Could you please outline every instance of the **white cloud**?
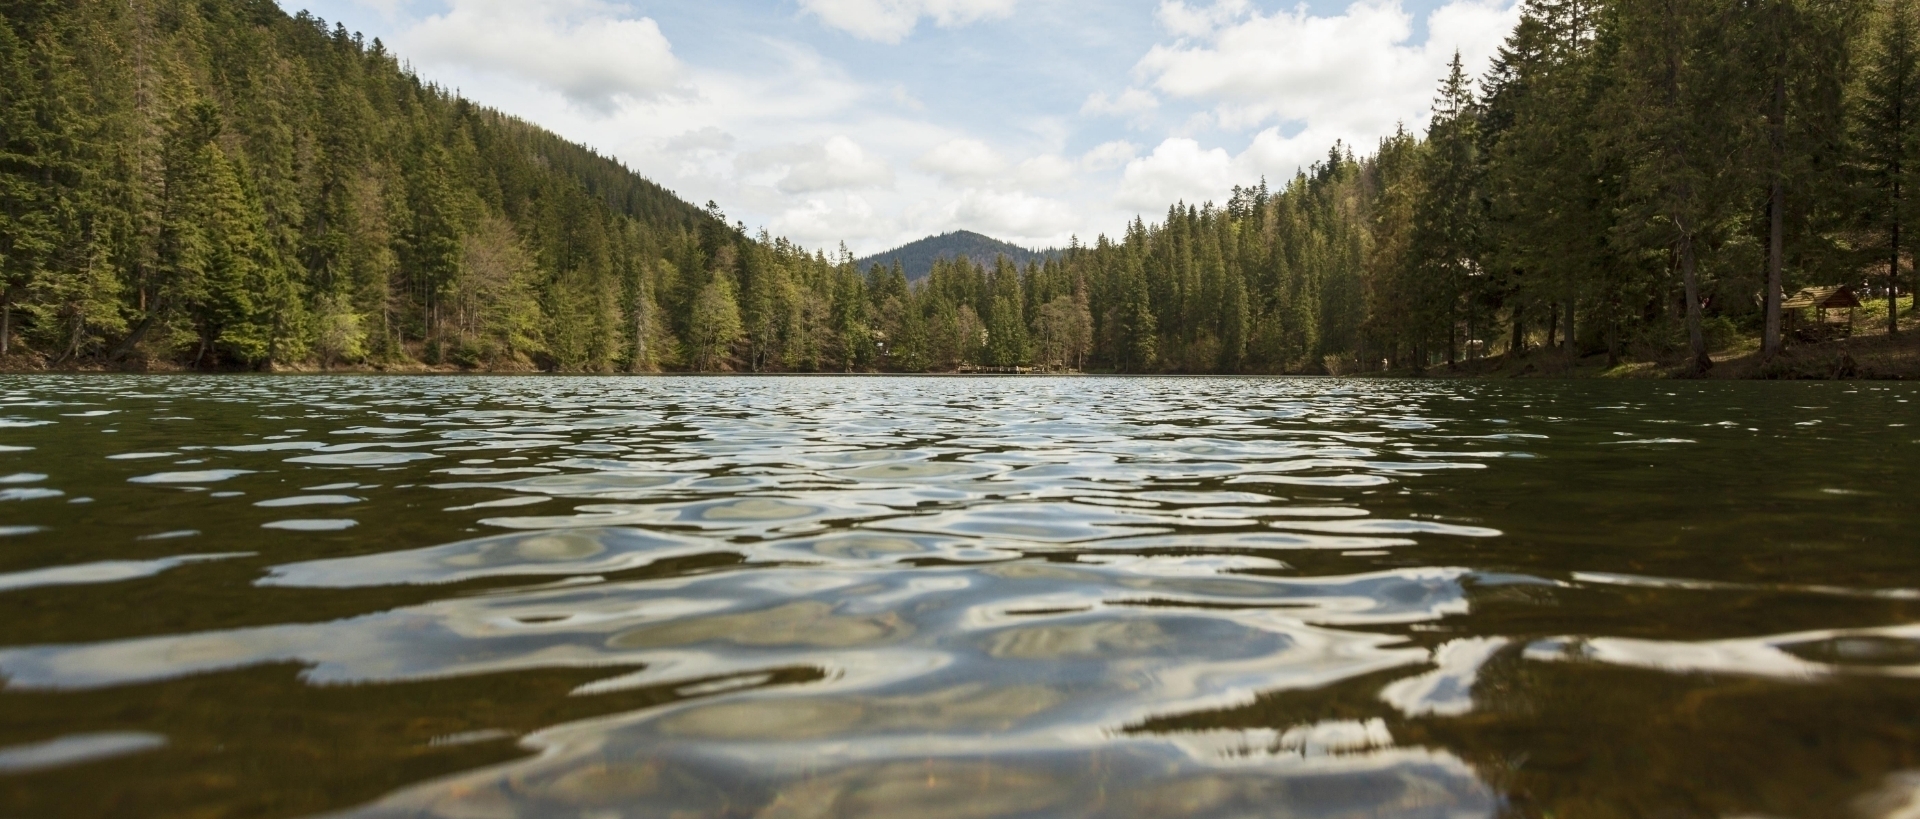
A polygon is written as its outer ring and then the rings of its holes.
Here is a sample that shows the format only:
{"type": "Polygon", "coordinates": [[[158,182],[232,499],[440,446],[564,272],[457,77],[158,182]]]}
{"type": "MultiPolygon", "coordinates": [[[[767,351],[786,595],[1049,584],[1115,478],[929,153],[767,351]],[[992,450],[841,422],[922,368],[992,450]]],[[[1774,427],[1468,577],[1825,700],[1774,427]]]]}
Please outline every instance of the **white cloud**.
{"type": "Polygon", "coordinates": [[[409,0],[354,0],[355,5],[371,9],[387,20],[392,20],[407,4],[409,0]]]}
{"type": "Polygon", "coordinates": [[[1397,0],[1359,0],[1338,16],[1313,16],[1304,6],[1267,15],[1246,12],[1241,4],[1225,3],[1200,13],[1171,0],[1161,5],[1162,24],[1196,39],[1155,46],[1140,62],[1136,71],[1163,95],[1213,104],[1212,117],[1216,125],[1234,130],[1275,121],[1309,123],[1329,132],[1373,139],[1390,132],[1397,121],[1423,121],[1433,92],[1456,48],[1462,53],[1471,74],[1481,73],[1518,16],[1513,0],[1455,0],[1429,16],[1430,37],[1424,44],[1413,44],[1414,19],[1397,0]],[[1232,13],[1212,14],[1223,6],[1234,7],[1232,13]]]}
{"type": "Polygon", "coordinates": [[[1082,162],[1089,170],[1105,170],[1124,166],[1138,156],[1139,147],[1127,141],[1112,141],[1097,146],[1083,156],[1082,162]]]}
{"type": "Polygon", "coordinates": [[[859,195],[849,194],[835,199],[809,198],[799,206],[788,210],[773,219],[770,229],[773,233],[822,247],[831,246],[840,241],[865,239],[880,236],[889,236],[898,229],[895,223],[879,216],[867,199],[859,195]]]}
{"type": "Polygon", "coordinates": [[[1411,0],[1334,0],[1338,12],[1316,16],[1295,0],[1156,0],[1106,8],[1081,36],[1058,39],[1059,53],[1029,54],[1031,41],[986,26],[952,33],[953,46],[981,60],[1022,67],[1021,74],[919,70],[890,49],[848,48],[844,31],[873,41],[902,42],[923,25],[961,26],[1042,8],[1030,0],[797,0],[799,13],[821,24],[796,27],[791,15],[767,14],[765,0],[703,0],[643,14],[633,0],[279,0],[366,24],[432,80],[612,154],[692,202],[719,201],[729,213],[810,247],[830,249],[843,240],[857,253],[869,253],[928,235],[965,227],[1037,247],[1120,229],[1135,212],[1154,219],[1176,200],[1221,202],[1233,186],[1266,177],[1280,185],[1299,167],[1321,160],[1337,138],[1365,154],[1400,121],[1417,130],[1456,45],[1476,75],[1515,17],[1511,0],[1418,0],[1423,26],[1411,0]],[[1088,78],[1085,60],[1136,59],[1131,76],[1088,78]],[[995,101],[989,117],[978,110],[982,99],[995,101]]]}
{"type": "Polygon", "coordinates": [[[1059,188],[1071,182],[1082,169],[1077,164],[1055,154],[1043,154],[1024,161],[1016,168],[1011,182],[1020,188],[1031,189],[1059,188]]]}
{"type": "Polygon", "coordinates": [[[1210,7],[1194,8],[1179,0],[1166,0],[1158,9],[1156,15],[1162,26],[1177,36],[1186,37],[1199,37],[1211,32],[1214,28],[1243,16],[1248,10],[1247,0],[1218,0],[1210,7]]]}
{"type": "Polygon", "coordinates": [[[846,136],[834,136],[820,143],[790,145],[741,156],[737,163],[744,171],[774,171],[779,177],[773,185],[785,194],[805,194],[838,190],[887,187],[893,183],[891,167],[884,160],[869,155],[863,147],[846,136]]]}
{"type": "Polygon", "coordinates": [[[863,39],[892,44],[900,43],[916,28],[921,18],[930,18],[940,25],[950,27],[991,19],[1003,18],[1011,14],[1018,0],[799,0],[802,9],[817,16],[828,25],[863,39]]]}
{"type": "Polygon", "coordinates": [[[738,140],[732,135],[712,125],[702,128],[689,131],[665,141],[663,147],[667,152],[682,153],[717,153],[731,150],[738,140]]]}
{"type": "Polygon", "coordinates": [[[1058,244],[1072,232],[1083,216],[1072,206],[1061,200],[1014,191],[997,191],[969,189],[962,192],[937,212],[936,224],[975,231],[1013,242],[1031,244],[1058,244]]]}
{"type": "Polygon", "coordinates": [[[890,95],[895,103],[914,112],[923,112],[927,109],[925,103],[916,97],[902,84],[896,83],[891,90],[890,95]]]}
{"type": "Polygon", "coordinates": [[[1079,163],[1051,153],[1037,155],[1015,164],[1008,161],[1000,152],[980,141],[972,139],[955,139],[946,142],[923,154],[915,163],[916,168],[934,175],[950,184],[1004,191],[1028,191],[1059,188],[1075,180],[1083,168],[1079,163]]]}
{"type": "Polygon", "coordinates": [[[1081,113],[1091,115],[1131,116],[1148,112],[1159,107],[1160,102],[1156,96],[1150,92],[1139,88],[1130,88],[1115,96],[1110,96],[1105,92],[1097,91],[1090,95],[1081,108],[1081,113]]]}
{"type": "Polygon", "coordinates": [[[951,181],[976,182],[988,180],[1005,173],[1008,163],[997,151],[980,141],[972,139],[954,139],[939,145],[921,156],[915,163],[915,167],[951,181]]]}
{"type": "Polygon", "coordinates": [[[403,45],[410,56],[426,61],[454,65],[483,72],[506,74],[559,92],[575,104],[602,113],[611,113],[622,100],[649,100],[673,89],[679,79],[680,64],[654,19],[621,17],[621,8],[598,0],[450,0],[446,13],[424,19],[406,35],[403,45]]]}
{"type": "Polygon", "coordinates": [[[1241,185],[1263,176],[1278,185],[1314,163],[1325,161],[1337,143],[1346,142],[1356,156],[1371,153],[1375,146],[1371,144],[1356,147],[1347,136],[1314,127],[1309,127],[1291,136],[1282,135],[1279,128],[1269,128],[1256,135],[1247,149],[1235,161],[1242,174],[1241,185]]]}
{"type": "Polygon", "coordinates": [[[658,156],[663,161],[677,161],[674,174],[680,178],[722,177],[730,172],[732,155],[737,139],[731,134],[712,125],[662,140],[653,140],[645,149],[648,154],[658,156]]]}
{"type": "MultiPolygon", "coordinates": [[[[1433,11],[1428,18],[1430,34],[1425,50],[1430,55],[1446,56],[1456,49],[1460,51],[1474,77],[1482,74],[1501,45],[1518,23],[1521,9],[1517,2],[1474,1],[1457,0],[1433,11]]],[[[1430,84],[1436,84],[1444,75],[1436,75],[1430,84]]]]}
{"type": "Polygon", "coordinates": [[[1136,127],[1150,121],[1151,104],[1182,112],[1184,119],[1147,157],[1125,142],[1111,142],[1087,152],[1080,163],[1089,170],[1124,166],[1110,204],[1150,216],[1177,202],[1222,201],[1235,184],[1249,184],[1264,176],[1278,186],[1299,170],[1322,160],[1339,141],[1362,155],[1401,124],[1418,129],[1426,123],[1433,93],[1457,48],[1472,76],[1482,74],[1519,13],[1515,0],[1452,0],[1428,15],[1428,39],[1414,43],[1415,19],[1398,0],[1356,0],[1338,15],[1316,16],[1303,4],[1266,14],[1245,0],[1161,0],[1156,19],[1172,39],[1153,46],[1135,67],[1138,86],[1114,98],[1097,92],[1082,107],[1083,114],[1137,114],[1136,127]],[[1237,155],[1189,136],[1217,132],[1245,134],[1254,131],[1237,155]]]}
{"type": "Polygon", "coordinates": [[[1203,150],[1196,140],[1178,137],[1166,140],[1149,156],[1128,161],[1119,188],[1118,201],[1149,216],[1180,200],[1193,204],[1225,201],[1234,185],[1250,185],[1265,177],[1273,187],[1280,187],[1305,168],[1327,159],[1330,150],[1344,140],[1357,156],[1372,151],[1373,145],[1356,146],[1343,135],[1310,126],[1289,136],[1275,126],[1255,135],[1246,149],[1236,156],[1221,148],[1203,150]]]}
{"type": "Polygon", "coordinates": [[[1150,156],[1135,159],[1127,164],[1120,186],[1118,198],[1121,204],[1151,212],[1181,201],[1197,204],[1205,201],[1222,200],[1239,177],[1234,158],[1221,148],[1205,150],[1192,138],[1171,138],[1163,142],[1150,156]]]}

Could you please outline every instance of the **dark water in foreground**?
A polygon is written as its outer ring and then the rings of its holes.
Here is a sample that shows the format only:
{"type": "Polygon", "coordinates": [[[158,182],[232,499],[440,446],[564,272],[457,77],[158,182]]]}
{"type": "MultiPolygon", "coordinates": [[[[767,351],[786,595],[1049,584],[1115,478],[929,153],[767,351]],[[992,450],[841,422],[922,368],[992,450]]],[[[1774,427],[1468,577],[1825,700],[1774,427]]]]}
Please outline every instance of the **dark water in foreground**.
{"type": "Polygon", "coordinates": [[[1839,384],[1419,383],[1212,379],[1104,380],[0,377],[0,816],[1007,817],[1920,816],[1920,404],[1920,387],[1839,384]]]}

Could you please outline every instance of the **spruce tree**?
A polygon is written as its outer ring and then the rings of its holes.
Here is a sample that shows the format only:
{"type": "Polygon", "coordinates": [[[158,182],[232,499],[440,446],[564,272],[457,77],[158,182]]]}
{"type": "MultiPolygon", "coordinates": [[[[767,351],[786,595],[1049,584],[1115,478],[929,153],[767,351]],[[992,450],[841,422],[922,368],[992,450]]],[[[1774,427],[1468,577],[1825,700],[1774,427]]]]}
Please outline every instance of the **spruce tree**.
{"type": "Polygon", "coordinates": [[[44,159],[36,114],[39,86],[34,80],[28,44],[22,41],[8,18],[0,17],[0,357],[9,354],[12,345],[14,305],[34,282],[56,239],[52,210],[41,169],[44,159]]]}
{"type": "Polygon", "coordinates": [[[1620,43],[1601,135],[1625,156],[1623,172],[1628,178],[1629,243],[1666,250],[1679,274],[1688,356],[1686,372],[1698,375],[1713,367],[1704,331],[1705,273],[1709,255],[1731,229],[1750,175],[1748,163],[1756,135],[1751,112],[1758,110],[1728,19],[1732,0],[1667,0],[1646,4],[1620,3],[1611,10],[1620,43]]]}
{"type": "Polygon", "coordinates": [[[1861,169],[1871,192],[1862,198],[1861,216],[1865,226],[1879,237],[1886,269],[1889,334],[1899,333],[1898,293],[1901,286],[1904,230],[1911,222],[1914,212],[1908,201],[1913,188],[1915,171],[1920,171],[1920,135],[1915,132],[1920,123],[1920,16],[1914,0],[1886,0],[1875,17],[1862,78],[1856,92],[1855,140],[1861,169]]]}
{"type": "Polygon", "coordinates": [[[1749,65],[1755,77],[1753,96],[1763,100],[1764,148],[1754,162],[1764,180],[1767,204],[1764,357],[1776,356],[1783,347],[1781,302],[1784,298],[1789,236],[1797,238],[1805,257],[1812,221],[1822,211],[1822,196],[1830,193],[1842,167],[1828,158],[1838,156],[1845,137],[1844,92],[1849,84],[1851,41],[1864,16],[1862,0],[1763,0],[1746,6],[1751,32],[1749,65]]]}
{"type": "Polygon", "coordinates": [[[1429,127],[1422,197],[1414,215],[1411,253],[1421,277],[1419,294],[1426,308],[1416,314],[1429,341],[1445,343],[1445,358],[1450,367],[1456,363],[1461,340],[1457,337],[1462,321],[1470,332],[1476,328],[1479,306],[1484,215],[1481,192],[1483,166],[1479,152],[1476,101],[1460,55],[1456,52],[1434,103],[1432,121],[1429,127]]]}
{"type": "MultiPolygon", "coordinates": [[[[1579,307],[1607,259],[1611,202],[1599,186],[1595,119],[1595,11],[1590,0],[1529,0],[1491,75],[1486,105],[1488,155],[1489,247],[1488,273],[1499,277],[1499,291],[1508,308],[1512,334],[1509,349],[1518,354],[1526,349],[1529,318],[1541,325],[1573,328],[1579,307]]],[[[1576,333],[1567,331],[1562,338],[1568,352],[1574,352],[1576,333]]]]}
{"type": "Polygon", "coordinates": [[[9,353],[15,332],[15,306],[43,287],[50,270],[86,251],[91,242],[81,231],[86,219],[77,189],[84,174],[72,94],[79,91],[60,27],[67,16],[52,2],[16,2],[0,20],[0,357],[9,353]]]}
{"type": "Polygon", "coordinates": [[[726,367],[733,345],[742,333],[743,329],[732,283],[726,275],[716,275],[701,291],[694,304],[688,340],[689,363],[694,370],[700,372],[718,372],[726,367]]]}

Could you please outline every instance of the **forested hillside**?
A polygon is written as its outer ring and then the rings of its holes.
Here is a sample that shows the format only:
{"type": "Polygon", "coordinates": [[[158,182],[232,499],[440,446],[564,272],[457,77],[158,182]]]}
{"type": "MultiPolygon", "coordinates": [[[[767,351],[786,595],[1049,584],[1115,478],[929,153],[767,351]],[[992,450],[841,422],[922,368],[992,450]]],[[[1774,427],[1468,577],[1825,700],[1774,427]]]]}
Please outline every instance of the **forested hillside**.
{"type": "MultiPolygon", "coordinates": [[[[1136,372],[1354,372],[1451,366],[1473,358],[1542,351],[1672,363],[1683,374],[1711,368],[1710,352],[1744,336],[1758,337],[1767,356],[1792,340],[1783,329],[1783,297],[1811,285],[1852,285],[1861,296],[1885,300],[1889,332],[1899,327],[1898,295],[1909,294],[1920,149],[1920,24],[1914,0],[1523,0],[1523,19],[1484,78],[1467,77],[1458,62],[1440,83],[1427,133],[1389,136],[1364,158],[1336,145],[1324,161],[1272,190],[1265,181],[1238,190],[1223,204],[1175,205],[1157,225],[1137,221],[1121,235],[1070,249],[1060,262],[1029,269],[1024,292],[1009,284],[970,289],[947,286],[938,271],[923,297],[944,327],[986,325],[985,342],[958,355],[990,363],[1074,364],[1136,372]]],[[[933,361],[950,361],[954,350],[938,346],[933,361]]]]}
{"type": "Polygon", "coordinates": [[[609,160],[523,122],[477,107],[410,74],[380,45],[308,17],[290,18],[270,0],[4,0],[0,34],[0,352],[38,356],[50,365],[164,363],[206,368],[423,362],[590,370],[654,366],[651,343],[673,331],[649,303],[679,305],[701,288],[708,261],[750,244],[732,228],[609,160]]]}
{"type": "Polygon", "coordinates": [[[1524,0],[1525,16],[1487,77],[1443,77],[1427,132],[1397,134],[1359,157],[1346,145],[1295,178],[1236,189],[1223,204],[1181,205],[1038,262],[944,260],[911,284],[900,266],[865,266],[730,227],[716,205],[696,209],[606,158],[422,81],[381,46],[315,19],[285,15],[271,0],[0,0],[0,359],[9,367],[454,367],[580,371],[928,371],[969,365],[1067,367],[1135,372],[1344,372],[1427,367],[1544,349],[1710,366],[1709,349],[1746,332],[1783,345],[1781,295],[1812,284],[1849,284],[1881,299],[1908,288],[1915,174],[1920,168],[1920,25],[1913,0],[1524,0]]]}
{"type": "Polygon", "coordinates": [[[898,262],[909,281],[917,282],[928,277],[937,261],[967,258],[984,263],[992,262],[1002,255],[1020,266],[1043,261],[1058,255],[1058,251],[1034,251],[972,231],[956,231],[918,240],[894,249],[856,260],[862,270],[875,265],[890,267],[898,262]]]}

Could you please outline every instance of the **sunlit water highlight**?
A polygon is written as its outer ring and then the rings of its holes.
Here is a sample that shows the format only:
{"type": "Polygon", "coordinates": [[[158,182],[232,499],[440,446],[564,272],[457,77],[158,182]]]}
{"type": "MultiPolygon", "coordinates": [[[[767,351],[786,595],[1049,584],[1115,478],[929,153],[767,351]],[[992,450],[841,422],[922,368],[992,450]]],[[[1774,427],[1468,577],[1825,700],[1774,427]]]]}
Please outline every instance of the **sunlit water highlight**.
{"type": "Polygon", "coordinates": [[[1920,429],[1910,385],[1510,384],[1258,379],[747,379],[10,377],[0,389],[0,815],[828,817],[1279,816],[1899,816],[1920,801],[1920,429]]]}

